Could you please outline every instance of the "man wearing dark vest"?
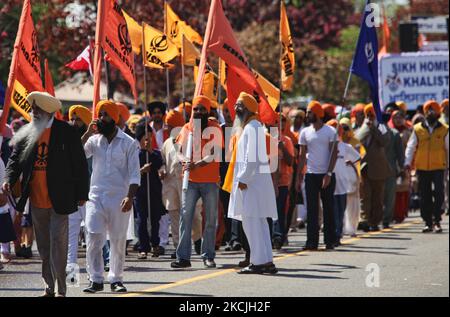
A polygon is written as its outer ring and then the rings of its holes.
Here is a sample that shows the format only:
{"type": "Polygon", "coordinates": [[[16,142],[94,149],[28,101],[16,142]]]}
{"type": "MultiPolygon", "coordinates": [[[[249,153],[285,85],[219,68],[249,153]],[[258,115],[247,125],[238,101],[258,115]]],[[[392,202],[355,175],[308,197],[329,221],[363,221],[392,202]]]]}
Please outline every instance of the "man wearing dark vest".
{"type": "Polygon", "coordinates": [[[414,131],[409,140],[406,151],[405,169],[410,171],[414,157],[415,159],[415,166],[419,180],[419,192],[421,199],[420,205],[421,209],[421,215],[427,225],[423,230],[424,233],[434,232],[442,234],[441,221],[441,210],[444,200],[444,174],[448,167],[449,136],[448,132],[449,128],[438,120],[441,112],[440,105],[435,101],[429,100],[424,106],[426,121],[418,124],[414,126],[414,131]]]}

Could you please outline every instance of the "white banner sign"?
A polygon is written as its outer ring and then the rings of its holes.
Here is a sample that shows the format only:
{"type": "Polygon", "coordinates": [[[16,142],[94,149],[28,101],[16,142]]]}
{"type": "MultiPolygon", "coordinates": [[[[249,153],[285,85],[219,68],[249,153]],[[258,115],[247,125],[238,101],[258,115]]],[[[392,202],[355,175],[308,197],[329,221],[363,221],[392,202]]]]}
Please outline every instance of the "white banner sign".
{"type": "Polygon", "coordinates": [[[446,52],[413,53],[391,54],[384,55],[379,62],[379,74],[380,98],[382,107],[391,102],[400,101],[406,102],[410,110],[414,110],[420,105],[431,99],[437,100],[439,102],[449,97],[449,53],[446,52]]]}
{"type": "Polygon", "coordinates": [[[419,33],[428,34],[446,34],[447,32],[447,18],[449,17],[443,16],[438,16],[434,17],[412,17],[412,21],[418,24],[419,29],[419,33]]]}

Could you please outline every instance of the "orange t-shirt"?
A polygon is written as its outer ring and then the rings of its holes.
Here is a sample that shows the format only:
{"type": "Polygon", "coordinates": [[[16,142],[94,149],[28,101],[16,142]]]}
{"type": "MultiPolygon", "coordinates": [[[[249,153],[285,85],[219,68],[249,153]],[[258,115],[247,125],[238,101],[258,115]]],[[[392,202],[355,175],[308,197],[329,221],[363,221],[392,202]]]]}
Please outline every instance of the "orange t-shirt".
{"type": "MultiPolygon", "coordinates": [[[[194,183],[220,183],[220,161],[214,160],[214,161],[202,167],[190,171],[189,180],[194,183]]],[[[193,151],[193,156],[194,160],[200,160],[195,156],[200,156],[202,159],[211,153],[204,153],[204,149],[207,144],[209,149],[211,145],[223,149],[224,145],[224,142],[222,134],[222,130],[219,125],[209,120],[208,124],[208,128],[217,128],[217,133],[221,133],[217,140],[213,135],[206,136],[210,138],[201,138],[201,146],[199,140],[195,140],[195,134],[194,132],[193,151]],[[199,152],[199,148],[201,148],[201,152],[199,152]]],[[[187,123],[182,129],[178,137],[176,142],[186,148],[190,131],[190,123],[187,123]]],[[[221,149],[218,158],[222,155],[222,150],[221,149]]]]}
{"type": "MultiPolygon", "coordinates": [[[[293,172],[293,168],[292,166],[288,166],[284,159],[281,159],[280,168],[280,175],[279,182],[278,186],[290,186],[292,179],[293,172]]],[[[294,146],[290,138],[286,136],[282,136],[282,140],[288,152],[291,156],[294,156],[295,152],[294,150],[294,146]]],[[[280,157],[282,157],[282,153],[280,149],[279,153],[280,157]]]]}
{"type": "Polygon", "coordinates": [[[42,135],[38,141],[38,145],[37,156],[33,169],[33,171],[30,183],[30,202],[33,207],[44,209],[48,209],[52,208],[52,204],[48,193],[47,178],[48,150],[51,129],[47,128],[42,135]]]}

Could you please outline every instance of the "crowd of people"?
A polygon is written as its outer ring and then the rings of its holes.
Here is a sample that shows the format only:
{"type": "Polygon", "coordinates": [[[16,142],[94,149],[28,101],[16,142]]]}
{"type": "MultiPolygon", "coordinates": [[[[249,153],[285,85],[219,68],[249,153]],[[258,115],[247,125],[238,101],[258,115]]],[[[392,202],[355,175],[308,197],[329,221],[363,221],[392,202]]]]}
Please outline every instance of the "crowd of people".
{"type": "Polygon", "coordinates": [[[440,103],[431,100],[420,106],[412,117],[405,102],[394,102],[386,105],[382,121],[378,119],[373,105],[357,104],[349,110],[312,100],[306,108],[284,105],[276,123],[272,126],[262,124],[258,117],[258,104],[253,96],[242,93],[234,106],[226,101],[220,105],[201,95],[170,110],[164,102],[152,102],[143,110],[132,110],[124,104],[108,100],[99,101],[94,112],[83,106],[70,106],[66,122],[55,118],[62,107],[60,101],[46,93],[32,92],[27,99],[32,108],[32,121],[28,124],[16,112],[2,133],[0,175],[3,184],[0,194],[0,216],[1,268],[13,260],[33,257],[32,248],[34,239],[42,262],[42,275],[45,285],[45,297],[66,296],[66,277],[78,264],[79,247],[86,247],[86,267],[90,283],[84,293],[95,293],[104,290],[104,274],[106,270],[112,292],[127,292],[124,282],[124,264],[130,248],[137,252],[137,259],[143,261],[165,255],[169,245],[173,246],[171,267],[175,269],[190,268],[192,251],[202,257],[205,268],[216,269],[216,252],[223,247],[225,252],[245,250],[245,256],[239,265],[241,274],[277,274],[277,269],[273,262],[273,251],[289,245],[289,233],[306,228],[307,238],[304,250],[319,250],[321,229],[326,250],[332,250],[340,246],[344,236],[356,237],[358,230],[373,232],[404,221],[411,209],[419,209],[425,224],[423,233],[442,233],[442,215],[448,211],[448,138],[449,110],[448,99],[440,103]],[[13,244],[16,257],[11,256],[13,244]]]}

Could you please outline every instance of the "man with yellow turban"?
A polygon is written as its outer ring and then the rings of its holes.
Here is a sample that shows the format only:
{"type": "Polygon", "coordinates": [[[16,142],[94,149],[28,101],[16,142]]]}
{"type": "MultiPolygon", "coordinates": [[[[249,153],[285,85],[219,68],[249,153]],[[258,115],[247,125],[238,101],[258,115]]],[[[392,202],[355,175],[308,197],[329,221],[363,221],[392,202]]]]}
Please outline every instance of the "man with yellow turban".
{"type": "Polygon", "coordinates": [[[233,182],[228,211],[228,216],[241,222],[250,247],[250,265],[238,272],[242,274],[277,274],[277,269],[273,263],[272,244],[267,218],[277,219],[277,209],[275,193],[270,170],[266,148],[266,135],[263,126],[257,119],[258,104],[254,97],[243,92],[239,97],[235,106],[236,117],[241,123],[241,133],[238,140],[233,175],[233,182]]]}
{"type": "Polygon", "coordinates": [[[95,293],[103,290],[103,273],[104,269],[102,255],[102,249],[109,233],[110,249],[110,265],[109,278],[112,292],[126,292],[127,290],[123,284],[123,272],[125,260],[125,248],[127,237],[127,230],[129,223],[133,200],[141,182],[139,155],[139,144],[115,125],[119,122],[119,109],[113,101],[104,100],[99,102],[96,107],[97,120],[91,123],[82,140],[87,158],[93,158],[91,185],[86,211],[87,251],[86,250],[87,268],[91,282],[88,288],[84,289],[84,293],[95,293]]]}
{"type": "Polygon", "coordinates": [[[414,131],[411,136],[406,149],[405,169],[411,171],[412,162],[415,160],[415,165],[419,181],[419,187],[421,215],[426,225],[422,232],[426,233],[433,232],[442,233],[441,222],[442,207],[445,199],[444,194],[444,178],[445,172],[449,167],[448,159],[449,151],[449,128],[438,120],[441,110],[440,106],[435,100],[430,100],[424,104],[424,112],[427,120],[414,126],[414,131]]]}
{"type": "Polygon", "coordinates": [[[305,183],[307,206],[307,241],[305,246],[305,250],[317,250],[319,245],[319,234],[320,230],[319,221],[319,196],[322,198],[324,226],[324,238],[327,250],[332,250],[337,242],[333,207],[334,201],[334,194],[336,183],[335,174],[333,173],[337,158],[336,130],[332,127],[324,124],[323,120],[325,116],[324,110],[318,101],[311,101],[308,106],[306,115],[308,122],[312,125],[303,129],[300,135],[300,148],[298,170],[299,173],[296,184],[297,191],[300,191],[304,178],[305,183]],[[305,178],[303,172],[306,164],[307,168],[305,178]],[[333,147],[334,151],[330,151],[333,147]]]}

